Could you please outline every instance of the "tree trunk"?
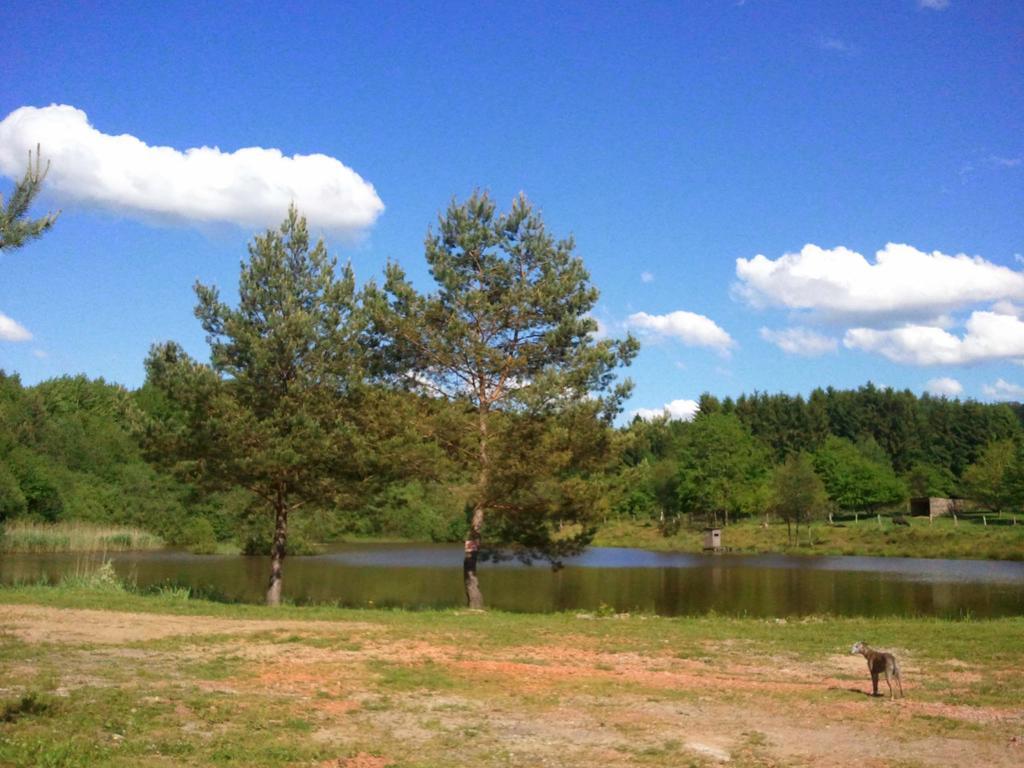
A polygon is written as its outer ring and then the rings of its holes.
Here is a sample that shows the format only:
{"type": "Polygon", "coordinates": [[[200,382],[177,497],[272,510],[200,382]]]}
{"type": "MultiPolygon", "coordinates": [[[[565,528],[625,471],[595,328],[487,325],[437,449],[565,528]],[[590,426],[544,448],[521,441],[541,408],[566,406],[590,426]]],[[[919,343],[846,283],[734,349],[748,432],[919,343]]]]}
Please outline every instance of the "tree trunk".
{"type": "Polygon", "coordinates": [[[483,596],[479,586],[477,571],[477,565],[484,515],[484,508],[482,502],[474,508],[470,527],[465,543],[463,568],[464,574],[464,584],[468,608],[482,610],[484,606],[483,596]]]}
{"type": "Polygon", "coordinates": [[[271,573],[266,598],[267,606],[279,606],[281,601],[283,566],[283,561],[285,557],[287,533],[287,509],[280,495],[275,506],[275,530],[271,553],[271,573]]]}
{"type": "Polygon", "coordinates": [[[468,533],[465,541],[463,570],[464,574],[464,586],[469,609],[481,610],[484,608],[484,601],[477,574],[477,566],[486,509],[489,478],[489,460],[487,448],[488,434],[487,411],[482,407],[478,412],[479,450],[478,499],[474,507],[468,533]]]}

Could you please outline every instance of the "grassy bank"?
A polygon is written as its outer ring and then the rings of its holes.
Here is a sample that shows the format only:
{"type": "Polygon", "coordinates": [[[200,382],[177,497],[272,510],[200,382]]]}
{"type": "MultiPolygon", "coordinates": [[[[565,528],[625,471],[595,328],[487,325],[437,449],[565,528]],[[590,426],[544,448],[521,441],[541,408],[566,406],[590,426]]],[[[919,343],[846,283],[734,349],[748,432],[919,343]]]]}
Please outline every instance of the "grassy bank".
{"type": "Polygon", "coordinates": [[[180,591],[146,597],[123,591],[64,586],[0,589],[0,766],[346,766],[353,768],[460,766],[691,766],[777,766],[865,764],[880,767],[966,764],[1014,765],[1021,754],[1014,741],[1024,735],[1024,691],[1016,682],[1024,662],[1024,620],[845,619],[761,620],[707,616],[679,619],[633,616],[479,614],[460,611],[418,612],[226,605],[193,600],[180,591]],[[871,699],[864,660],[848,654],[850,644],[862,638],[895,652],[903,665],[906,700],[871,699]]]}
{"type": "Polygon", "coordinates": [[[165,544],[159,537],[137,528],[118,526],[97,525],[80,521],[44,524],[21,521],[9,522],[0,529],[0,552],[17,553],[62,552],[106,552],[162,548],[165,544]]]}
{"type": "MultiPolygon", "coordinates": [[[[958,519],[940,518],[931,522],[926,518],[906,518],[907,525],[898,525],[885,515],[880,524],[875,516],[837,520],[833,526],[824,521],[801,527],[798,541],[790,541],[785,523],[774,521],[766,527],[763,519],[746,519],[722,528],[722,543],[732,551],[754,553],[778,552],[820,555],[860,555],[908,557],[1024,560],[1024,517],[1014,526],[1011,518],[987,518],[987,525],[979,514],[958,519]]],[[[702,529],[683,527],[674,535],[664,536],[656,525],[617,521],[611,521],[599,530],[595,545],[634,547],[665,551],[701,552],[704,544],[702,529]]]]}

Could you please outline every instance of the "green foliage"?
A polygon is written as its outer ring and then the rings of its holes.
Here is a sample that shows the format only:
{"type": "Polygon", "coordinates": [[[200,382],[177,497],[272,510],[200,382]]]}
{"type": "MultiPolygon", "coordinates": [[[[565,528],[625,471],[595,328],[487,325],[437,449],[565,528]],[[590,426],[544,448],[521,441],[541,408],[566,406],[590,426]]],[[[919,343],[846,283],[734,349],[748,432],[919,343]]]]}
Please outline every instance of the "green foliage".
{"type": "Polygon", "coordinates": [[[27,509],[27,501],[21,489],[18,479],[10,470],[5,462],[0,462],[0,522],[12,517],[16,517],[25,513],[27,509]]]}
{"type": "Polygon", "coordinates": [[[373,499],[367,507],[358,513],[359,533],[421,541],[448,542],[460,540],[465,528],[465,496],[458,493],[458,489],[439,484],[412,480],[391,484],[373,499]]]}
{"type": "Polygon", "coordinates": [[[17,182],[6,203],[0,194],[0,251],[17,248],[40,236],[52,226],[59,214],[51,213],[39,219],[28,219],[28,211],[32,203],[39,193],[49,167],[49,162],[45,168],[41,168],[41,155],[38,145],[34,162],[31,151],[29,153],[27,170],[21,180],[17,182]]]}
{"type": "Polygon", "coordinates": [[[140,529],[120,526],[103,526],[90,523],[73,521],[48,524],[35,523],[23,520],[6,523],[3,537],[0,541],[0,551],[11,552],[102,552],[138,549],[155,549],[163,546],[163,540],[140,529]]]}
{"type": "Polygon", "coordinates": [[[475,193],[464,203],[453,202],[426,239],[426,259],[437,288],[436,294],[419,295],[397,265],[389,265],[384,292],[368,292],[379,340],[379,369],[411,389],[438,396],[464,408],[463,438],[453,444],[453,459],[474,476],[469,539],[480,542],[487,518],[486,539],[489,547],[514,550],[525,559],[537,557],[556,559],[581,549],[588,542],[603,502],[595,480],[611,459],[612,439],[607,426],[631,388],[629,382],[615,384],[615,368],[630,362],[638,347],[634,339],[595,341],[596,324],[589,314],[598,296],[570,238],[557,240],[548,232],[541,217],[521,195],[504,215],[486,193],[475,193]]]}
{"type": "Polygon", "coordinates": [[[822,478],[830,498],[839,508],[848,510],[871,511],[883,506],[898,504],[907,498],[907,489],[880,455],[877,444],[867,441],[858,446],[843,438],[830,436],[814,455],[813,461],[816,472],[822,478]]]}
{"type": "Polygon", "coordinates": [[[965,470],[962,480],[962,492],[964,496],[978,503],[982,508],[998,514],[1019,499],[1021,492],[1014,481],[1018,449],[1012,440],[998,440],[991,443],[985,448],[978,461],[972,464],[965,470]]]}
{"type": "Polygon", "coordinates": [[[758,512],[764,506],[764,485],[770,464],[767,452],[735,415],[722,413],[698,416],[683,435],[679,451],[679,495],[683,509],[702,516],[710,523],[717,524],[721,519],[728,524],[730,517],[758,512]]]}
{"type": "Polygon", "coordinates": [[[123,593],[128,590],[128,585],[117,574],[111,560],[104,560],[98,564],[88,564],[81,565],[73,572],[66,573],[61,577],[60,587],[67,589],[79,589],[98,592],[123,593]]]}
{"type": "Polygon", "coordinates": [[[828,496],[823,482],[816,473],[811,460],[807,454],[791,454],[782,465],[776,467],[772,474],[770,488],[771,509],[787,522],[787,531],[791,523],[796,523],[797,536],[798,540],[800,522],[809,523],[823,514],[828,502],[828,496]]]}
{"type": "Polygon", "coordinates": [[[239,485],[265,501],[274,514],[273,573],[268,600],[280,600],[280,563],[286,552],[289,513],[300,507],[330,503],[340,484],[353,478],[359,468],[350,461],[360,438],[350,420],[350,396],[361,382],[363,320],[350,267],[338,271],[322,240],[311,246],[305,219],[292,207],[280,228],[256,237],[249,248],[249,261],[242,264],[237,309],[223,303],[216,288],[196,284],[197,312],[211,347],[211,365],[198,365],[173,343],[153,347],[146,363],[148,384],[159,393],[148,393],[155,417],[150,434],[150,455],[167,460],[181,475],[222,491],[239,485]]]}
{"type": "Polygon", "coordinates": [[[211,554],[217,551],[217,540],[213,526],[209,520],[203,517],[193,517],[183,527],[179,542],[195,554],[211,554]]]}
{"type": "Polygon", "coordinates": [[[60,518],[64,509],[64,501],[57,487],[57,477],[59,469],[49,458],[24,447],[18,446],[9,453],[6,460],[11,473],[17,480],[21,492],[25,501],[25,512],[42,521],[54,522],[60,518]]]}
{"type": "Polygon", "coordinates": [[[950,470],[930,464],[922,463],[915,463],[903,478],[911,497],[940,497],[947,498],[956,495],[957,480],[950,470]]]}

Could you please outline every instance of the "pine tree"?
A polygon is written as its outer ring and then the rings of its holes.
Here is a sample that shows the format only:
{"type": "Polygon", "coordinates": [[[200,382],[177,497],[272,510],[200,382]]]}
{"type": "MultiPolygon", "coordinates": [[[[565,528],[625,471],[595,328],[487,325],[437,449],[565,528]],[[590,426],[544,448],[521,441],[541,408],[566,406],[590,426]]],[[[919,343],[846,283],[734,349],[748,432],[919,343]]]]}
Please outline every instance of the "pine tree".
{"type": "Polygon", "coordinates": [[[598,297],[571,238],[556,241],[525,197],[516,198],[509,213],[500,214],[488,194],[476,192],[464,203],[453,202],[426,239],[426,259],[438,291],[428,295],[418,294],[397,265],[389,265],[384,295],[379,296],[378,318],[395,369],[415,386],[464,406],[471,421],[472,447],[466,461],[476,478],[462,569],[468,605],[477,608],[484,606],[476,569],[482,546],[491,551],[512,551],[524,559],[543,558],[554,560],[581,550],[593,536],[592,515],[598,497],[589,476],[611,456],[611,434],[607,426],[630,389],[630,383],[615,384],[615,368],[631,361],[639,346],[631,337],[623,341],[595,340],[596,324],[589,314],[598,297]]]}
{"type": "Polygon", "coordinates": [[[278,231],[269,230],[250,244],[248,262],[242,262],[237,309],[221,302],[217,289],[196,283],[197,312],[211,348],[211,365],[197,364],[174,343],[154,347],[147,361],[148,381],[166,396],[171,406],[154,443],[154,451],[178,458],[181,470],[216,487],[243,486],[265,501],[273,518],[272,564],[267,594],[267,604],[279,604],[290,514],[300,508],[330,501],[340,484],[357,472],[361,434],[350,424],[346,402],[362,381],[360,338],[364,327],[353,275],[348,265],[339,274],[322,241],[311,248],[305,219],[293,207],[278,231]]]}
{"type": "Polygon", "coordinates": [[[26,173],[16,185],[5,205],[2,194],[0,197],[0,250],[15,249],[40,236],[52,226],[60,213],[50,213],[38,219],[28,219],[28,209],[41,190],[43,181],[49,169],[49,163],[43,169],[38,145],[34,162],[30,150],[26,173]]]}

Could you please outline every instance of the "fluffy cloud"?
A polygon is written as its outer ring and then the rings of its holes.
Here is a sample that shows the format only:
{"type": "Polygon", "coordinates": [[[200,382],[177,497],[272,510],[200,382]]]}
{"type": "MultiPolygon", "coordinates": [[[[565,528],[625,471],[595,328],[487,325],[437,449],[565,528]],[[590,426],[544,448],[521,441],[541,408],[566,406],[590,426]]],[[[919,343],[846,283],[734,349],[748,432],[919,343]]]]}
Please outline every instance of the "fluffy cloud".
{"type": "Polygon", "coordinates": [[[820,356],[836,350],[839,342],[833,338],[822,335],[809,329],[798,327],[793,327],[777,331],[766,328],[760,328],[760,334],[761,338],[775,345],[787,354],[811,357],[820,356]]]}
{"type": "Polygon", "coordinates": [[[645,312],[641,312],[630,315],[627,322],[629,327],[661,336],[675,338],[687,345],[714,348],[725,355],[736,344],[730,335],[713,321],[705,316],[681,310],[664,315],[651,315],[645,312]]]}
{"type": "Polygon", "coordinates": [[[959,337],[935,326],[911,325],[889,330],[879,330],[867,328],[855,328],[848,330],[843,340],[846,347],[879,354],[895,362],[917,365],[957,365],[994,360],[1024,357],[1024,322],[1014,315],[995,312],[978,311],[971,314],[967,322],[965,336],[959,337]]]}
{"type": "Polygon", "coordinates": [[[925,388],[927,392],[933,395],[942,396],[954,397],[963,393],[964,389],[962,385],[958,380],[948,377],[941,377],[932,379],[928,381],[925,388]]]}
{"type": "Polygon", "coordinates": [[[271,226],[280,221],[292,201],[314,225],[343,234],[358,232],[373,224],[385,207],[372,186],[340,161],[322,154],[285,156],[279,150],[251,147],[225,153],[215,147],[188,148],[183,152],[173,148],[150,146],[132,135],[106,135],[90,125],[86,113],[68,105],[54,105],[44,108],[22,107],[0,121],[0,173],[16,178],[24,174],[29,150],[41,144],[43,157],[51,163],[46,191],[60,200],[87,204],[125,214],[188,222],[224,222],[249,227],[271,226]]]}
{"type": "Polygon", "coordinates": [[[641,281],[645,283],[650,283],[654,281],[654,274],[648,271],[641,272],[641,281]]]}
{"type": "Polygon", "coordinates": [[[1024,401],[1024,386],[1008,382],[1000,378],[992,385],[987,385],[983,386],[983,391],[986,396],[996,400],[1011,401],[1024,401]]]}
{"type": "Polygon", "coordinates": [[[632,416],[637,416],[646,421],[666,417],[671,420],[690,421],[695,415],[699,408],[697,401],[686,399],[676,399],[664,405],[662,409],[638,409],[632,412],[632,416]]]}
{"type": "Polygon", "coordinates": [[[0,312],[0,341],[20,342],[32,340],[32,335],[29,331],[14,320],[0,312]]]}
{"type": "Polygon", "coordinates": [[[860,254],[846,248],[824,249],[812,244],[805,245],[798,253],[788,253],[774,260],[758,255],[751,259],[737,258],[736,271],[739,282],[735,287],[736,293],[755,307],[779,306],[795,310],[810,310],[832,317],[854,317],[872,321],[927,317],[981,302],[1024,299],[1024,273],[964,254],[948,255],[939,252],[925,253],[910,246],[890,243],[876,253],[873,264],[860,254]]]}

